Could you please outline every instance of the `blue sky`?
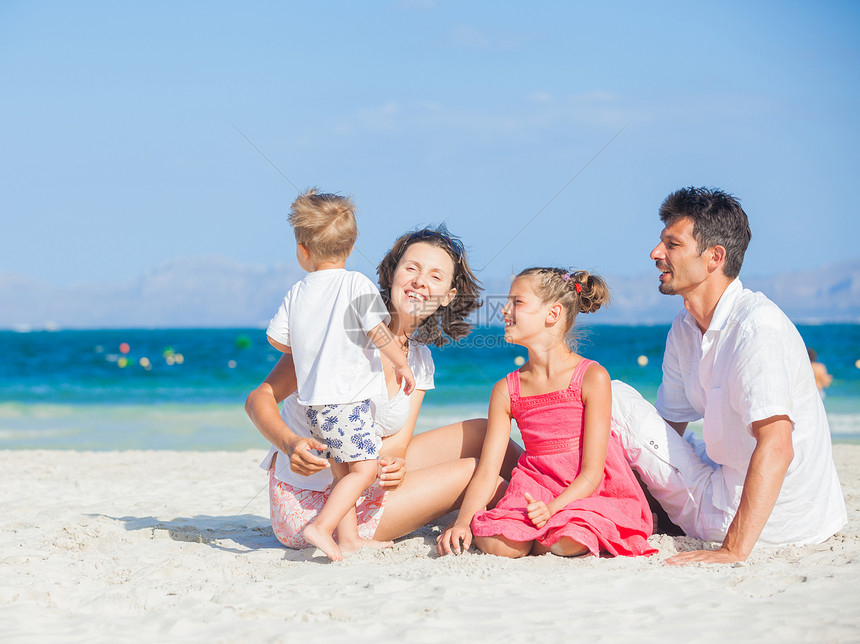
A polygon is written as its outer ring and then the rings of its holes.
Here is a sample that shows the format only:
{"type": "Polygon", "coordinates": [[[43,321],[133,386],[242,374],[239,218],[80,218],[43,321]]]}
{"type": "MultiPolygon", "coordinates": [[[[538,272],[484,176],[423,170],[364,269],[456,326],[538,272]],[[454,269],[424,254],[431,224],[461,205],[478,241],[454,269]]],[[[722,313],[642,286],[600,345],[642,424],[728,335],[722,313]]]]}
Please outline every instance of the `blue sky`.
{"type": "Polygon", "coordinates": [[[860,143],[860,4],[849,2],[659,2],[457,3],[452,1],[228,3],[0,2],[0,214],[0,273],[22,274],[57,286],[128,279],[164,261],[194,255],[218,255],[259,265],[295,260],[286,214],[297,184],[354,195],[359,207],[360,240],[349,267],[369,273],[399,232],[444,220],[468,245],[474,267],[490,277],[535,264],[568,265],[623,275],[648,273],[660,226],[655,213],[666,194],[683,185],[715,185],[738,195],[751,219],[753,239],[742,274],[759,276],[860,257],[855,199],[860,143]]]}

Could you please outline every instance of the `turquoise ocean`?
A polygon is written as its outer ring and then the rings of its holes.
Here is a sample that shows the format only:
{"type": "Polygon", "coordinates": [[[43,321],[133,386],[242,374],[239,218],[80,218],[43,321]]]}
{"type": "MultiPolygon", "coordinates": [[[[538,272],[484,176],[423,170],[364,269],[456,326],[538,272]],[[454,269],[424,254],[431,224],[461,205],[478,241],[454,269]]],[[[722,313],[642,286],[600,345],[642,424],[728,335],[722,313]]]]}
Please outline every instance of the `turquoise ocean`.
{"type": "MultiPolygon", "coordinates": [[[[247,393],[263,380],[280,355],[267,344],[263,329],[163,329],[159,330],[99,330],[20,333],[0,330],[0,449],[155,450],[226,450],[263,449],[268,446],[244,414],[243,405],[247,393]]],[[[516,368],[516,358],[526,356],[524,349],[504,343],[500,327],[477,328],[467,339],[441,349],[433,348],[437,389],[427,393],[418,426],[418,432],[466,418],[486,415],[488,395],[494,382],[516,368]]],[[[860,442],[860,324],[830,324],[798,327],[807,345],[814,348],[834,378],[825,400],[833,442],[860,442]]],[[[626,381],[653,402],[660,382],[662,353],[669,326],[592,326],[583,327],[579,352],[602,363],[614,378],[626,381]]]]}

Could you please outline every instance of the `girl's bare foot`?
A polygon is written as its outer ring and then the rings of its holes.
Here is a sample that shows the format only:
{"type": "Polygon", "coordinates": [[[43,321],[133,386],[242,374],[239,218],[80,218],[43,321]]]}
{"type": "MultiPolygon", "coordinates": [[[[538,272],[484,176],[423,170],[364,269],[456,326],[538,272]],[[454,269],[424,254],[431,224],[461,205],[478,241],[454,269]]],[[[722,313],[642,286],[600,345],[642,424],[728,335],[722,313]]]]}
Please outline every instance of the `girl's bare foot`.
{"type": "Polygon", "coordinates": [[[339,544],[340,548],[343,553],[352,553],[364,548],[383,549],[393,547],[393,541],[380,541],[372,539],[366,539],[358,538],[356,539],[351,539],[347,541],[341,540],[339,544]]]}
{"type": "Polygon", "coordinates": [[[313,524],[309,524],[303,531],[303,536],[307,541],[321,550],[328,556],[331,561],[339,562],[343,560],[342,550],[330,535],[313,524]]]}

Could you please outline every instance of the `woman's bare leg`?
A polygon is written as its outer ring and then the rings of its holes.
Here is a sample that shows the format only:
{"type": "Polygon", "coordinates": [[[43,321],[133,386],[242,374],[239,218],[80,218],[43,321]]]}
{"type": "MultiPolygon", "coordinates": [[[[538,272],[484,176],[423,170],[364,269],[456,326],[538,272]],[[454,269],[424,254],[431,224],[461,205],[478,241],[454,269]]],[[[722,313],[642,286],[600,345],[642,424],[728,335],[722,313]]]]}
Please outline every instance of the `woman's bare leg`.
{"type": "Polygon", "coordinates": [[[474,537],[475,544],[483,553],[510,558],[519,558],[526,555],[532,550],[534,541],[519,542],[510,540],[500,535],[485,537],[474,537]]]}
{"type": "Polygon", "coordinates": [[[363,548],[375,548],[379,549],[392,547],[394,542],[390,540],[384,541],[373,539],[366,539],[359,536],[357,522],[357,514],[354,506],[339,523],[337,529],[337,543],[343,554],[347,554],[355,552],[363,548]]]}
{"type": "MultiPolygon", "coordinates": [[[[466,488],[471,480],[483,447],[487,423],[487,419],[470,419],[417,434],[412,439],[406,453],[407,474],[402,485],[388,494],[384,512],[374,536],[381,541],[395,539],[410,533],[437,518],[459,507],[466,488]]],[[[504,494],[508,480],[523,449],[510,440],[496,490],[488,506],[492,507],[504,494]]]]}
{"type": "MultiPolygon", "coordinates": [[[[452,460],[428,467],[409,471],[400,487],[388,493],[383,514],[374,536],[379,540],[389,540],[401,537],[425,525],[431,521],[459,507],[466,488],[471,479],[477,464],[474,458],[452,460]]],[[[503,495],[507,485],[506,481],[500,478],[491,504],[495,504],[503,495]]]]}
{"type": "MultiPolygon", "coordinates": [[[[487,419],[479,418],[459,422],[418,434],[413,437],[407,450],[406,459],[407,471],[412,471],[455,460],[480,457],[486,432],[487,419]]],[[[505,480],[510,480],[512,470],[523,451],[514,441],[510,440],[500,474],[505,480]]]]}

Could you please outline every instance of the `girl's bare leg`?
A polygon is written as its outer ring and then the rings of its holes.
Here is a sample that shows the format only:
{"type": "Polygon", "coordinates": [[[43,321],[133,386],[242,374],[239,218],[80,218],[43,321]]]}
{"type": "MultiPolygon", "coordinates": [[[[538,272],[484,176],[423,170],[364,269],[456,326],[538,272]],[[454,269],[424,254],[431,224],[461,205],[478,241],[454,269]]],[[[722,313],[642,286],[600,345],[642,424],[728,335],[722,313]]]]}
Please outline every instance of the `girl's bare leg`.
{"type": "Polygon", "coordinates": [[[560,556],[575,557],[582,556],[589,553],[589,549],[584,545],[568,537],[561,537],[556,543],[549,547],[544,546],[535,541],[530,554],[537,555],[542,555],[547,553],[551,553],[560,556]]]}
{"type": "Polygon", "coordinates": [[[500,535],[486,537],[475,537],[474,543],[482,552],[498,556],[510,558],[519,558],[529,553],[533,548],[534,541],[518,542],[512,541],[500,535]]]}
{"type": "MultiPolygon", "coordinates": [[[[355,504],[362,492],[374,482],[377,472],[377,460],[369,460],[350,463],[341,463],[331,462],[331,468],[335,482],[323,508],[315,520],[305,527],[303,535],[308,542],[318,547],[333,561],[342,561],[342,551],[331,535],[351,510],[354,517],[355,504]]],[[[357,527],[354,528],[357,536],[357,527]]],[[[350,527],[346,527],[348,533],[350,527]]]]}
{"type": "MultiPolygon", "coordinates": [[[[411,441],[405,457],[408,472],[459,459],[480,458],[487,427],[487,419],[479,418],[459,422],[415,435],[411,441]]],[[[500,474],[505,480],[510,480],[511,473],[523,451],[521,447],[511,440],[508,447],[500,474]]]]}

